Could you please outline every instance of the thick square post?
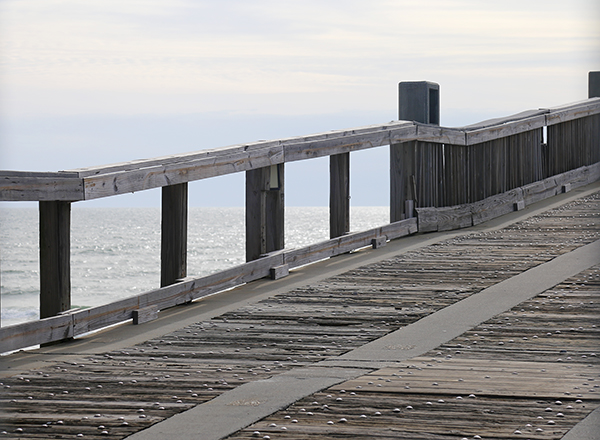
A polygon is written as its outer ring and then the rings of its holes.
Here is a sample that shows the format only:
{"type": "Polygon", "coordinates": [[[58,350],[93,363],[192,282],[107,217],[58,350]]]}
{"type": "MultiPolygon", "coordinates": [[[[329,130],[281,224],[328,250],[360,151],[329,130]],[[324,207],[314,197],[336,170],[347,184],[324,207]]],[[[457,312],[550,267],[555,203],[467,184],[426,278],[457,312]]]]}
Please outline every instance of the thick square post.
{"type": "Polygon", "coordinates": [[[39,201],[39,231],[40,253],[40,319],[57,315],[71,308],[70,251],[70,241],[71,203],[62,201],[39,201]]]}
{"type": "Polygon", "coordinates": [[[162,187],[162,194],[161,242],[161,288],[174,283],[178,280],[187,276],[187,232],[188,210],[188,183],[184,183],[162,187]]]}
{"type": "Polygon", "coordinates": [[[588,75],[588,99],[600,97],[600,71],[590,71],[588,75]]]}
{"type": "Polygon", "coordinates": [[[246,261],[252,261],[258,259],[261,255],[284,248],[284,164],[279,164],[246,171],[246,261]]]}
{"type": "Polygon", "coordinates": [[[350,153],[343,153],[330,156],[330,238],[335,238],[344,235],[349,232],[350,226],[350,180],[349,176],[350,170],[350,153]]]}

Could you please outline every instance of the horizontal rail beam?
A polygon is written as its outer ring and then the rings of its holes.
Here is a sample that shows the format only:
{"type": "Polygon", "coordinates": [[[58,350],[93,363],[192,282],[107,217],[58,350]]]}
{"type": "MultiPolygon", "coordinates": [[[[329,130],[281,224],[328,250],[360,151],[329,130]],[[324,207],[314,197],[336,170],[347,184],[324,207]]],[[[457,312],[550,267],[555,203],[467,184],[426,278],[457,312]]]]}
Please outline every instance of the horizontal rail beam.
{"type": "Polygon", "coordinates": [[[434,143],[469,146],[600,113],[600,98],[592,98],[581,102],[558,107],[528,111],[504,118],[500,118],[461,128],[448,128],[405,121],[398,121],[346,130],[337,130],[318,134],[245,144],[149,159],[49,173],[0,171],[0,201],[30,201],[53,200],[76,201],[99,198],[177,184],[289,162],[333,155],[416,140],[434,143]]]}

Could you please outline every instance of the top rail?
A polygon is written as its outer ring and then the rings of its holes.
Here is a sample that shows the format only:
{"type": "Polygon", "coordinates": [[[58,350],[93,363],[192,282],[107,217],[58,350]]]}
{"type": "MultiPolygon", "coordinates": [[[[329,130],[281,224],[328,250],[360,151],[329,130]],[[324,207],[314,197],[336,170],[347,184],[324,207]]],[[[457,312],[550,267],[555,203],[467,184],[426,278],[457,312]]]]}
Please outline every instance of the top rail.
{"type": "Polygon", "coordinates": [[[0,201],[78,201],[100,198],[178,184],[223,175],[262,168],[283,163],[339,154],[414,140],[459,146],[470,146],[544,127],[600,113],[600,98],[592,98],[584,101],[552,108],[526,111],[512,116],[482,122],[478,124],[459,128],[450,128],[405,121],[393,121],[389,123],[268,141],[263,141],[220,148],[134,161],[55,172],[41,172],[0,171],[0,201]]]}

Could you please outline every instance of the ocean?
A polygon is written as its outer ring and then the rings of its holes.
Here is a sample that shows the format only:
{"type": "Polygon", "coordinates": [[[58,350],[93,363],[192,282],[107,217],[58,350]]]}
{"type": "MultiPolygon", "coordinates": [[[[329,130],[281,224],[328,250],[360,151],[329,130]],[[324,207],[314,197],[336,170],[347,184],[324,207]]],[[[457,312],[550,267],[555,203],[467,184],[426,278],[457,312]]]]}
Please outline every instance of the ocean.
{"type": "MultiPolygon", "coordinates": [[[[160,283],[160,208],[82,208],[72,207],[71,234],[71,283],[72,307],[90,307],[104,304],[158,288],[160,283]]],[[[1,326],[39,319],[39,282],[38,211],[34,208],[2,208],[0,212],[0,290],[1,326]]],[[[188,216],[188,276],[200,277],[243,263],[245,259],[244,207],[221,208],[191,207],[188,216]]],[[[285,242],[288,249],[303,247],[329,238],[328,207],[286,207],[285,242]]],[[[357,232],[389,223],[389,207],[351,207],[351,230],[357,232]]]]}

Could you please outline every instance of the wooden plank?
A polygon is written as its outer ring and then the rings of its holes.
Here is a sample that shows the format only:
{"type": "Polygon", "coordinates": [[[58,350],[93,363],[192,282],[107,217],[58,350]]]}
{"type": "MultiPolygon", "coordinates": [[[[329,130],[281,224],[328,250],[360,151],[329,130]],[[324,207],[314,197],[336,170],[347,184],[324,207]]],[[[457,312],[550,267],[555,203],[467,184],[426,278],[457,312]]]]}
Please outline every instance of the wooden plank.
{"type": "Polygon", "coordinates": [[[463,205],[461,206],[457,206],[436,208],[437,210],[437,219],[438,231],[444,231],[469,227],[473,225],[471,206],[467,205],[463,205]]]}
{"type": "Polygon", "coordinates": [[[466,137],[466,144],[470,146],[513,135],[541,128],[546,124],[546,115],[540,115],[521,120],[519,120],[481,129],[468,131],[465,133],[466,137]]]}
{"type": "Polygon", "coordinates": [[[385,225],[380,228],[381,232],[381,236],[386,236],[388,240],[392,240],[414,234],[418,232],[417,219],[416,217],[411,218],[385,225]]]}
{"type": "Polygon", "coordinates": [[[85,192],[85,199],[93,199],[171,185],[265,167],[283,162],[283,151],[281,146],[274,146],[258,150],[238,151],[226,156],[210,157],[184,162],[180,162],[164,165],[155,165],[145,168],[139,168],[129,171],[121,171],[91,176],[84,178],[85,192]]]}
{"type": "Polygon", "coordinates": [[[74,335],[71,315],[60,315],[15,325],[7,326],[0,328],[0,353],[4,353],[41,344],[72,338],[74,335]]]}
{"type": "Polygon", "coordinates": [[[74,201],[83,200],[84,196],[83,191],[83,180],[71,174],[53,173],[16,172],[0,171],[0,201],[74,201]]]}
{"type": "Polygon", "coordinates": [[[350,226],[350,153],[343,153],[330,156],[330,189],[329,206],[330,228],[330,238],[335,238],[343,235],[349,232],[350,226]]]}
{"type": "Polygon", "coordinates": [[[40,318],[45,318],[56,315],[71,308],[70,252],[71,203],[60,201],[40,201],[39,206],[39,225],[40,279],[40,318]]]}
{"type": "Polygon", "coordinates": [[[416,127],[413,122],[401,121],[375,127],[369,131],[353,130],[338,134],[333,134],[329,137],[325,139],[314,140],[309,140],[305,142],[284,143],[285,155],[285,162],[288,162],[345,153],[371,148],[388,145],[395,143],[412,140],[416,137],[416,127]]]}
{"type": "Polygon", "coordinates": [[[187,232],[188,210],[188,183],[183,183],[176,185],[166,186],[162,188],[161,229],[161,275],[160,286],[163,287],[187,276],[187,232]]]}
{"type": "Polygon", "coordinates": [[[587,99],[588,100],[556,107],[548,108],[549,112],[546,116],[546,124],[548,126],[573,120],[600,113],[600,98],[587,99]]]}
{"type": "Polygon", "coordinates": [[[466,146],[466,134],[463,130],[455,128],[449,128],[432,125],[417,123],[417,133],[416,137],[419,141],[449,144],[460,146],[466,146]]]}
{"type": "Polygon", "coordinates": [[[438,231],[438,221],[437,208],[417,208],[416,211],[417,211],[418,227],[419,232],[433,232],[438,231]]]}
{"type": "Polygon", "coordinates": [[[515,211],[515,205],[522,206],[520,209],[524,208],[523,194],[522,189],[518,188],[504,193],[489,197],[481,201],[471,204],[471,209],[473,220],[473,225],[477,225],[492,219],[511,212],[515,211]]]}

